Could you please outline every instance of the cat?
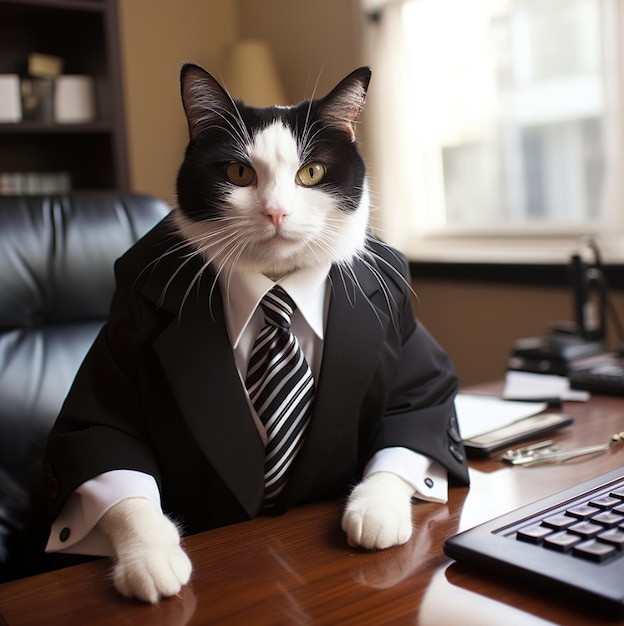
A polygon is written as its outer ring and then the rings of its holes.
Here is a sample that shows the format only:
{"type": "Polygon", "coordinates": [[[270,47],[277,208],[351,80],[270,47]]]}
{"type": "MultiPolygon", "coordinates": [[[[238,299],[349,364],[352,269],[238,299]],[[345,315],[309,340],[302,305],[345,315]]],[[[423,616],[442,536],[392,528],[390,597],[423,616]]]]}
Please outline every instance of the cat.
{"type": "MultiPolygon", "coordinates": [[[[198,65],[184,64],[181,73],[181,92],[190,138],[177,178],[177,207],[171,215],[176,237],[163,254],[138,273],[140,277],[158,270],[168,257],[180,255],[180,263],[166,281],[159,298],[163,302],[185,265],[200,258],[199,269],[185,288],[179,310],[179,325],[185,324],[184,309],[206,271],[217,275],[226,301],[233,272],[255,271],[276,282],[296,271],[322,265],[335,267],[349,297],[351,310],[356,311],[356,300],[380,315],[367,298],[361,275],[354,270],[356,260],[377,283],[398,338],[407,343],[418,335],[411,314],[409,287],[401,255],[370,237],[370,201],[365,165],[356,140],[356,125],[364,104],[371,75],[370,68],[359,68],[340,81],[328,95],[286,107],[255,108],[234,100],[213,76],[198,65]]],[[[110,539],[114,556],[113,582],[120,594],[153,603],[178,593],[192,576],[192,565],[181,543],[182,529],[146,497],[127,497],[107,510],[95,527],[110,539]]],[[[341,523],[348,545],[374,550],[405,544],[413,534],[411,501],[415,486],[396,473],[383,469],[367,475],[348,493],[341,523]]],[[[432,349],[431,372],[421,377],[427,403],[444,402],[448,413],[457,382],[443,352],[427,342],[423,359],[432,349]]],[[[54,440],[62,438],[62,426],[55,426],[48,452],[54,466],[54,440]]],[[[463,460],[454,468],[442,458],[443,463],[465,480],[463,460]]],[[[65,413],[71,413],[71,394],[65,413]]],[[[349,472],[355,477],[361,469],[353,468],[349,472]]],[[[379,381],[390,375],[382,370],[379,381]]],[[[391,356],[394,368],[399,357],[391,356]]]]}

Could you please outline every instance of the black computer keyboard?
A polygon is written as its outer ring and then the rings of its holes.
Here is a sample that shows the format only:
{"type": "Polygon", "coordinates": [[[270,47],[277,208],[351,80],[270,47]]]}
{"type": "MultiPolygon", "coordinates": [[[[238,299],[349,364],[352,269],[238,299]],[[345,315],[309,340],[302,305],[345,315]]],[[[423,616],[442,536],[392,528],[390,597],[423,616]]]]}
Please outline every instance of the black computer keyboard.
{"type": "Polygon", "coordinates": [[[560,507],[550,509],[546,512],[525,520],[504,532],[505,537],[529,543],[576,557],[600,563],[624,556],[624,479],[618,483],[612,484],[605,489],[593,492],[589,498],[585,493],[582,497],[567,502],[560,507]]]}
{"type": "Polygon", "coordinates": [[[498,575],[507,575],[514,584],[523,580],[532,591],[541,590],[563,594],[565,601],[580,602],[610,613],[624,614],[624,503],[624,467],[589,481],[535,502],[449,538],[444,543],[444,552],[450,557],[473,568],[498,575]]]}

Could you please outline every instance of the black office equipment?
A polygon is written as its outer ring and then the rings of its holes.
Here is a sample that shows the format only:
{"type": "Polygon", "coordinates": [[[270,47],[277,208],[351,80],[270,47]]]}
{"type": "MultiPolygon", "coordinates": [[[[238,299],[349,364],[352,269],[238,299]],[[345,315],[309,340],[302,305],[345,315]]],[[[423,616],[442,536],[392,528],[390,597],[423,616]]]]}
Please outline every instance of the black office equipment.
{"type": "Polygon", "coordinates": [[[532,337],[519,339],[514,343],[513,352],[508,361],[508,369],[546,374],[566,375],[576,361],[604,352],[604,343],[599,340],[586,340],[576,335],[553,331],[542,337],[532,337]]]}
{"type": "Polygon", "coordinates": [[[595,241],[590,237],[584,237],[581,242],[591,252],[592,260],[583,259],[582,246],[571,257],[569,267],[571,282],[573,290],[576,331],[581,338],[588,341],[601,341],[605,339],[608,285],[603,271],[601,253],[595,241]]]}
{"type": "Polygon", "coordinates": [[[613,395],[624,395],[624,360],[620,360],[619,362],[609,361],[602,363],[597,363],[568,372],[568,377],[571,388],[585,390],[595,393],[613,395]]]}
{"type": "Polygon", "coordinates": [[[609,613],[624,614],[624,467],[574,487],[540,500],[453,536],[444,542],[444,553],[453,559],[496,574],[510,575],[513,580],[532,583],[530,587],[556,592],[571,600],[583,602],[609,613]]]}
{"type": "Polygon", "coordinates": [[[624,338],[624,329],[612,300],[598,245],[591,237],[582,237],[576,251],[571,255],[569,266],[570,285],[572,289],[574,322],[562,321],[553,323],[545,336],[521,338],[514,343],[507,365],[508,369],[546,374],[567,375],[575,366],[578,361],[606,351],[607,312],[609,312],[620,341],[624,338]]]}

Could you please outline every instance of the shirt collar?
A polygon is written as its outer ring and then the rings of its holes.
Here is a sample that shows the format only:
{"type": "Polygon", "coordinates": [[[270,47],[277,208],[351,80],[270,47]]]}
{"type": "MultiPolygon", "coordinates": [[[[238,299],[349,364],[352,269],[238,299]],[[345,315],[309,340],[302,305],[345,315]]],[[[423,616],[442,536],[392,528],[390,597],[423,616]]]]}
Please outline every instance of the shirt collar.
{"type": "MultiPolygon", "coordinates": [[[[235,350],[246,327],[263,297],[276,283],[262,274],[253,272],[234,272],[227,274],[223,272],[219,274],[219,284],[223,298],[226,321],[231,343],[235,350]]],[[[314,333],[323,340],[325,292],[330,263],[325,265],[297,270],[278,281],[296,304],[298,309],[314,333]]]]}

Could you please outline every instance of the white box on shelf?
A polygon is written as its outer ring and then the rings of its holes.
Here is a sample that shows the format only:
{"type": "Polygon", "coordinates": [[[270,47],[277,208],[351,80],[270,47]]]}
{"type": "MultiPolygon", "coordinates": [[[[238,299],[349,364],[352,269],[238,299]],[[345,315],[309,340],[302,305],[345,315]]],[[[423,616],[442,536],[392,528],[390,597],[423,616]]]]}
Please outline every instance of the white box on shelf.
{"type": "Polygon", "coordinates": [[[16,123],[22,120],[20,88],[20,80],[18,75],[14,74],[0,74],[0,123],[16,123]]]}
{"type": "Polygon", "coordinates": [[[93,80],[91,76],[83,75],[61,75],[55,80],[54,109],[54,115],[56,123],[83,123],[93,121],[95,117],[95,101],[93,80]]]}

